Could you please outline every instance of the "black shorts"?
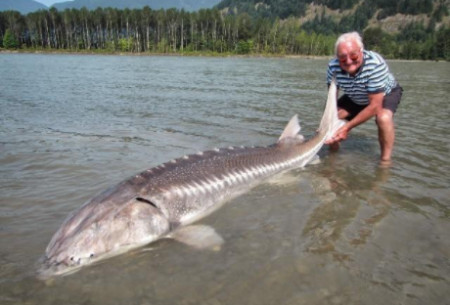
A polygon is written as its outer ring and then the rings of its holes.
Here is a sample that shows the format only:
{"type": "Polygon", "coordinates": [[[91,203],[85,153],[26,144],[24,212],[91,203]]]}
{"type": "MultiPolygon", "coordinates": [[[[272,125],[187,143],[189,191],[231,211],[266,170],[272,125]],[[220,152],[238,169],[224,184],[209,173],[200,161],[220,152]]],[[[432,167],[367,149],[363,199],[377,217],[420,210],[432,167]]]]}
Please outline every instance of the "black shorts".
{"type": "MultiPolygon", "coordinates": [[[[353,102],[347,94],[343,94],[338,100],[337,104],[339,108],[346,110],[350,115],[344,119],[351,120],[368,105],[359,105],[353,102]]],[[[397,86],[393,88],[389,94],[384,96],[383,103],[383,109],[388,109],[395,113],[398,106],[400,102],[402,96],[403,90],[398,84],[397,86]]]]}

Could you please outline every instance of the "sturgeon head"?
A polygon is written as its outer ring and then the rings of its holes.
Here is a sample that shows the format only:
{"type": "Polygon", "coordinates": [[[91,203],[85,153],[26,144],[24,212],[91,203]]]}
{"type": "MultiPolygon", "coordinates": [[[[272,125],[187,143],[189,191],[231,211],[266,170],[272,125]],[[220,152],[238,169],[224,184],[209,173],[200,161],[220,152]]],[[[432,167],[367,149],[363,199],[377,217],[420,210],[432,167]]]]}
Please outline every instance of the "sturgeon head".
{"type": "Polygon", "coordinates": [[[58,275],[69,274],[84,266],[106,258],[149,243],[161,237],[169,231],[169,223],[163,214],[152,202],[136,196],[136,187],[130,183],[134,180],[129,179],[89,200],[79,209],[69,215],[60,228],[54,235],[46,249],[42,266],[38,272],[38,277],[44,279],[58,275]]]}

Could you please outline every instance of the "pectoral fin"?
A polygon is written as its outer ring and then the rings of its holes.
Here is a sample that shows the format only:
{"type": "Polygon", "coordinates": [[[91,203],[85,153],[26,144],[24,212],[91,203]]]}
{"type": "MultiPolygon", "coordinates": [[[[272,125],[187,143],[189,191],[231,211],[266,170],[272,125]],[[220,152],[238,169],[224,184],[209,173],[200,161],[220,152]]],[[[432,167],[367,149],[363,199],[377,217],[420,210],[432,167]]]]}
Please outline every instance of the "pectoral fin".
{"type": "Polygon", "coordinates": [[[174,233],[172,233],[169,237],[174,239],[178,241],[193,247],[197,249],[206,249],[216,251],[220,250],[221,246],[224,242],[223,238],[212,228],[208,226],[204,225],[192,225],[177,229],[174,233]]]}

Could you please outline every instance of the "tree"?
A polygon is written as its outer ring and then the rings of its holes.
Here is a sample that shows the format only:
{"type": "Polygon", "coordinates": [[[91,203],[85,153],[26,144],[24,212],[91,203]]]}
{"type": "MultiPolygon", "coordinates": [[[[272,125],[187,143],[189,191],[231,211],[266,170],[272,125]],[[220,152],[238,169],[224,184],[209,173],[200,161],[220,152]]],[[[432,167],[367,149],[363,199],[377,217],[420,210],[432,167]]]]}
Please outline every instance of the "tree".
{"type": "Polygon", "coordinates": [[[437,43],[436,44],[436,53],[437,58],[441,58],[450,61],[450,28],[446,28],[442,27],[436,34],[436,39],[437,43]]]}
{"type": "Polygon", "coordinates": [[[15,36],[10,29],[7,29],[4,36],[3,41],[3,46],[7,49],[16,49],[18,46],[18,42],[15,36]]]}
{"type": "Polygon", "coordinates": [[[381,28],[378,27],[374,28],[369,28],[365,30],[363,34],[364,44],[367,49],[373,50],[383,54],[384,57],[390,58],[394,57],[396,49],[396,45],[393,37],[385,32],[381,28]]]}
{"type": "Polygon", "coordinates": [[[251,40],[243,41],[245,40],[240,40],[238,43],[236,50],[237,53],[240,54],[248,54],[252,51],[253,47],[253,41],[251,40]]]}

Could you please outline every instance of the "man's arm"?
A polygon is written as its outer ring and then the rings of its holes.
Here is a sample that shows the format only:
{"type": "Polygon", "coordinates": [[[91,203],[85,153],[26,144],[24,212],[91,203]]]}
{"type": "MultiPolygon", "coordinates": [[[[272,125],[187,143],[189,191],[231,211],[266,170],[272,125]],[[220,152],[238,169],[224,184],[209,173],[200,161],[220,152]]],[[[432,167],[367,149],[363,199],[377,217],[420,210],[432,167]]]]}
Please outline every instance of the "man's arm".
{"type": "Polygon", "coordinates": [[[359,114],[336,131],[335,135],[329,140],[324,143],[326,144],[332,144],[346,139],[350,130],[359,125],[365,122],[378,113],[382,109],[382,105],[384,97],[384,91],[379,93],[371,94],[368,95],[369,99],[369,105],[362,110],[359,114]]]}

